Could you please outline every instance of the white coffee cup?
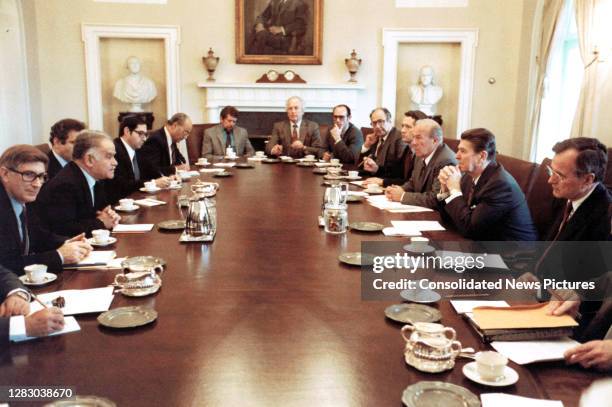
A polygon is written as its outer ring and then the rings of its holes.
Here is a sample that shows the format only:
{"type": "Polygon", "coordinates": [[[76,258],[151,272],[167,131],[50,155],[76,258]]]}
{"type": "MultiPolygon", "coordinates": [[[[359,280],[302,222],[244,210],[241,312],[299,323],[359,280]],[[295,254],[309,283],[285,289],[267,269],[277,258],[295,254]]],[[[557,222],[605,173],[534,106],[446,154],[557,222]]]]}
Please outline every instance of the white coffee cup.
{"type": "Polygon", "coordinates": [[[119,200],[120,207],[126,209],[133,209],[134,207],[134,200],[132,199],[127,198],[119,200]]]}
{"type": "Polygon", "coordinates": [[[313,161],[315,160],[315,156],[311,154],[310,155],[306,155],[305,158],[305,160],[309,161],[313,161]]]}
{"type": "Polygon", "coordinates": [[[171,180],[170,183],[170,188],[177,188],[181,186],[181,181],[179,180],[171,180]]]}
{"type": "Polygon", "coordinates": [[[504,370],[508,362],[508,358],[498,352],[490,351],[476,353],[475,358],[477,366],[477,371],[479,375],[483,380],[492,381],[498,380],[503,377],[504,370]]]}
{"type": "Polygon", "coordinates": [[[336,158],[332,158],[330,161],[331,164],[334,165],[340,165],[340,160],[336,158]]]}
{"type": "Polygon", "coordinates": [[[255,157],[263,157],[265,156],[265,152],[263,151],[256,151],[255,155],[257,156],[255,157]]]}
{"type": "Polygon", "coordinates": [[[328,167],[327,170],[328,174],[333,175],[338,175],[341,171],[341,169],[337,167],[328,167]]]}
{"type": "Polygon", "coordinates": [[[157,187],[155,181],[149,181],[144,183],[144,188],[149,191],[152,191],[157,189],[157,187]]]}
{"type": "Polygon", "coordinates": [[[197,163],[200,164],[207,164],[208,162],[207,158],[203,157],[199,158],[197,163]]]}
{"type": "Polygon", "coordinates": [[[411,237],[411,245],[414,251],[417,252],[424,250],[425,250],[428,245],[429,241],[429,239],[425,237],[411,237]]]}
{"type": "Polygon", "coordinates": [[[358,178],[359,176],[359,172],[357,171],[348,171],[348,174],[349,178],[358,178]]]}
{"type": "Polygon", "coordinates": [[[33,283],[40,283],[44,281],[44,278],[47,271],[47,266],[42,264],[33,264],[25,267],[24,270],[25,271],[27,280],[33,283]]]}
{"type": "Polygon", "coordinates": [[[92,235],[95,243],[99,244],[103,244],[108,242],[110,235],[110,231],[105,229],[98,229],[92,231],[92,235]]]}

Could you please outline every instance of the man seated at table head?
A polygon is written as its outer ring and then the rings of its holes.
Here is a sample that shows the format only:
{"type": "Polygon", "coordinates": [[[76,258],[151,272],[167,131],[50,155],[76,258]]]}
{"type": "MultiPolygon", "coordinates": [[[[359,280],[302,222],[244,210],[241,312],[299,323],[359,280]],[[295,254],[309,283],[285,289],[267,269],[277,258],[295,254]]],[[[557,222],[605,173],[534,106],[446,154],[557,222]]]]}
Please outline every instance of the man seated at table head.
{"type": "Polygon", "coordinates": [[[361,149],[358,161],[360,166],[364,166],[360,174],[364,176],[372,176],[380,178],[397,178],[401,177],[402,169],[402,164],[401,159],[407,146],[402,140],[400,133],[393,125],[391,112],[387,108],[381,107],[373,109],[370,115],[370,119],[373,131],[365,136],[365,140],[361,149]]]}
{"type": "Polygon", "coordinates": [[[142,147],[140,152],[142,176],[146,179],[153,179],[163,176],[167,176],[175,174],[176,170],[189,170],[189,163],[179,150],[178,143],[184,140],[190,135],[193,126],[190,117],[184,113],[175,113],[167,122],[163,127],[151,133],[142,147]]]}
{"type": "Polygon", "coordinates": [[[36,199],[46,177],[47,156],[33,146],[27,145],[16,145],[6,150],[0,158],[0,264],[22,275],[25,266],[33,264],[44,264],[51,270],[61,270],[63,263],[75,263],[88,255],[92,248],[85,240],[83,233],[70,239],[52,233],[42,226],[30,204],[36,199]]]}
{"type": "MultiPolygon", "coordinates": [[[[114,177],[105,181],[105,190],[109,202],[114,203],[136,191],[144,185],[144,181],[149,180],[142,175],[142,158],[139,151],[147,138],[147,126],[144,116],[136,114],[124,116],[120,125],[120,136],[113,140],[116,153],[115,158],[117,162],[114,177]]],[[[162,176],[154,179],[158,188],[167,188],[170,184],[171,177],[162,176]]]]}
{"type": "Polygon", "coordinates": [[[438,177],[441,185],[440,200],[440,210],[443,218],[450,221],[463,236],[479,241],[537,241],[537,234],[523,193],[515,180],[496,160],[496,147],[495,136],[488,130],[481,127],[465,131],[462,135],[457,154],[458,166],[446,166],[440,172],[438,177]]]}
{"type": "Polygon", "coordinates": [[[334,107],[332,111],[333,126],[329,130],[325,137],[322,137],[324,150],[322,157],[326,162],[333,158],[339,159],[341,163],[353,165],[357,163],[363,142],[363,136],[360,129],[351,123],[351,110],[349,105],[341,104],[334,107]]]}
{"type": "Polygon", "coordinates": [[[409,146],[405,148],[401,160],[401,164],[402,172],[400,177],[393,178],[389,177],[383,178],[375,177],[371,177],[364,180],[364,185],[374,184],[375,185],[386,187],[393,185],[402,185],[409,181],[413,170],[415,158],[414,152],[411,145],[414,135],[414,130],[417,121],[429,118],[426,114],[418,110],[405,112],[402,121],[400,134],[403,142],[409,146]]]}
{"type": "Polygon", "coordinates": [[[49,162],[47,170],[48,175],[48,179],[52,179],[66,164],[72,160],[72,154],[75,141],[78,134],[81,130],[85,129],[85,124],[78,120],[67,118],[57,122],[51,127],[50,134],[50,150],[48,154],[49,162]]]}
{"type": "Polygon", "coordinates": [[[421,206],[429,208],[437,208],[438,204],[437,195],[440,191],[440,184],[438,180],[438,174],[444,166],[456,164],[455,153],[443,142],[443,132],[441,126],[435,121],[431,119],[422,119],[417,122],[413,130],[412,148],[416,157],[414,167],[410,178],[403,186],[393,185],[386,188],[385,193],[388,199],[405,204],[421,206]]]}
{"type": "Polygon", "coordinates": [[[30,299],[30,295],[15,274],[10,270],[0,265],[0,345],[5,346],[11,340],[17,340],[27,337],[32,337],[45,336],[62,329],[64,325],[64,320],[62,312],[59,308],[54,307],[46,308],[29,315],[30,309],[29,305],[30,299]]]}
{"type": "Polygon", "coordinates": [[[234,106],[226,106],[221,111],[219,124],[205,130],[203,138],[202,152],[202,156],[208,158],[215,156],[225,156],[227,148],[232,148],[234,152],[237,156],[250,156],[254,154],[254,149],[249,140],[247,130],[236,125],[239,117],[239,112],[234,106]]]}
{"type": "Polygon", "coordinates": [[[287,120],[281,121],[274,124],[271,137],[266,146],[266,154],[276,156],[286,155],[295,158],[301,158],[310,154],[318,156],[322,155],[322,151],[318,124],[303,118],[305,106],[303,100],[297,96],[292,96],[286,102],[287,120]]]}
{"type": "Polygon", "coordinates": [[[89,234],[93,229],[111,229],[119,223],[120,216],[112,210],[107,200],[102,181],[113,178],[117,162],[115,158],[115,146],[111,138],[106,133],[90,130],[84,130],[78,135],[73,152],[73,161],[60,171],[57,176],[43,187],[35,204],[36,211],[38,215],[52,232],[69,236],[81,233],[89,234]]]}

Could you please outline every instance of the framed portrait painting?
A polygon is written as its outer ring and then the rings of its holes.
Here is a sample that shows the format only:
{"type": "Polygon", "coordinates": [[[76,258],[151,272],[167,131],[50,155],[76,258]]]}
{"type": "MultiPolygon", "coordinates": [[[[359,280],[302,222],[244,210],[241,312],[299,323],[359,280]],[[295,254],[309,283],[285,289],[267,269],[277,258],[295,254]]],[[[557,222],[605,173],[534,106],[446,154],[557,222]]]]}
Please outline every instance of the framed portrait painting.
{"type": "Polygon", "coordinates": [[[236,62],[246,64],[303,64],[318,65],[322,64],[322,16],[323,0],[236,0],[236,62]]]}

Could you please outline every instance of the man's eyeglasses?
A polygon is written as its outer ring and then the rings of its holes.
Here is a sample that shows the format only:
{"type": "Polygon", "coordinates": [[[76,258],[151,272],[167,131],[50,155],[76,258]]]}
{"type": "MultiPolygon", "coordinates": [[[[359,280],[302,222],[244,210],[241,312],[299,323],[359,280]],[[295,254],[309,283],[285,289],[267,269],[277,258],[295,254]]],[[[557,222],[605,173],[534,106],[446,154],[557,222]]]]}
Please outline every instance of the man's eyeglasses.
{"type": "Polygon", "coordinates": [[[48,175],[46,172],[42,173],[36,173],[32,171],[26,171],[22,172],[11,168],[8,168],[8,170],[21,175],[23,181],[28,182],[33,182],[37,179],[42,183],[43,183],[48,180],[48,175]]]}
{"type": "Polygon", "coordinates": [[[376,126],[384,126],[384,125],[386,122],[386,120],[382,119],[379,120],[370,122],[372,123],[370,124],[375,127],[376,126]]]}
{"type": "Polygon", "coordinates": [[[556,171],[549,165],[546,166],[547,175],[551,178],[554,174],[555,175],[562,181],[566,180],[568,177],[556,171]]]}
{"type": "Polygon", "coordinates": [[[142,130],[134,130],[134,133],[138,134],[141,138],[147,138],[147,132],[142,130]]]}

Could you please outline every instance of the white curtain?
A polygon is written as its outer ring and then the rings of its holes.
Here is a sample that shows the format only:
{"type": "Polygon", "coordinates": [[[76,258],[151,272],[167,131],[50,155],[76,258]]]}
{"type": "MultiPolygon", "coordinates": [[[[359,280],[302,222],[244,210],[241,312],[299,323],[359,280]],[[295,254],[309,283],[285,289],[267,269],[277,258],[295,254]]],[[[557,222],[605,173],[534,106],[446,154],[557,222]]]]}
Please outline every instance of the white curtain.
{"type": "Polygon", "coordinates": [[[535,28],[539,34],[539,44],[536,57],[535,88],[535,92],[531,101],[529,120],[530,127],[528,137],[525,141],[524,145],[529,147],[531,152],[535,151],[535,147],[540,120],[542,99],[544,91],[544,82],[555,33],[564,3],[564,0],[543,0],[541,19],[535,22],[535,28]]]}
{"type": "MultiPolygon", "coordinates": [[[[575,10],[580,52],[585,69],[582,84],[580,96],[572,128],[572,137],[597,137],[596,130],[596,124],[601,109],[610,109],[609,106],[603,106],[600,102],[602,92],[600,92],[608,75],[609,64],[601,64],[607,57],[611,46],[610,13],[612,9],[612,0],[575,0],[575,10]]],[[[607,113],[601,110],[602,115],[607,113]]]]}

